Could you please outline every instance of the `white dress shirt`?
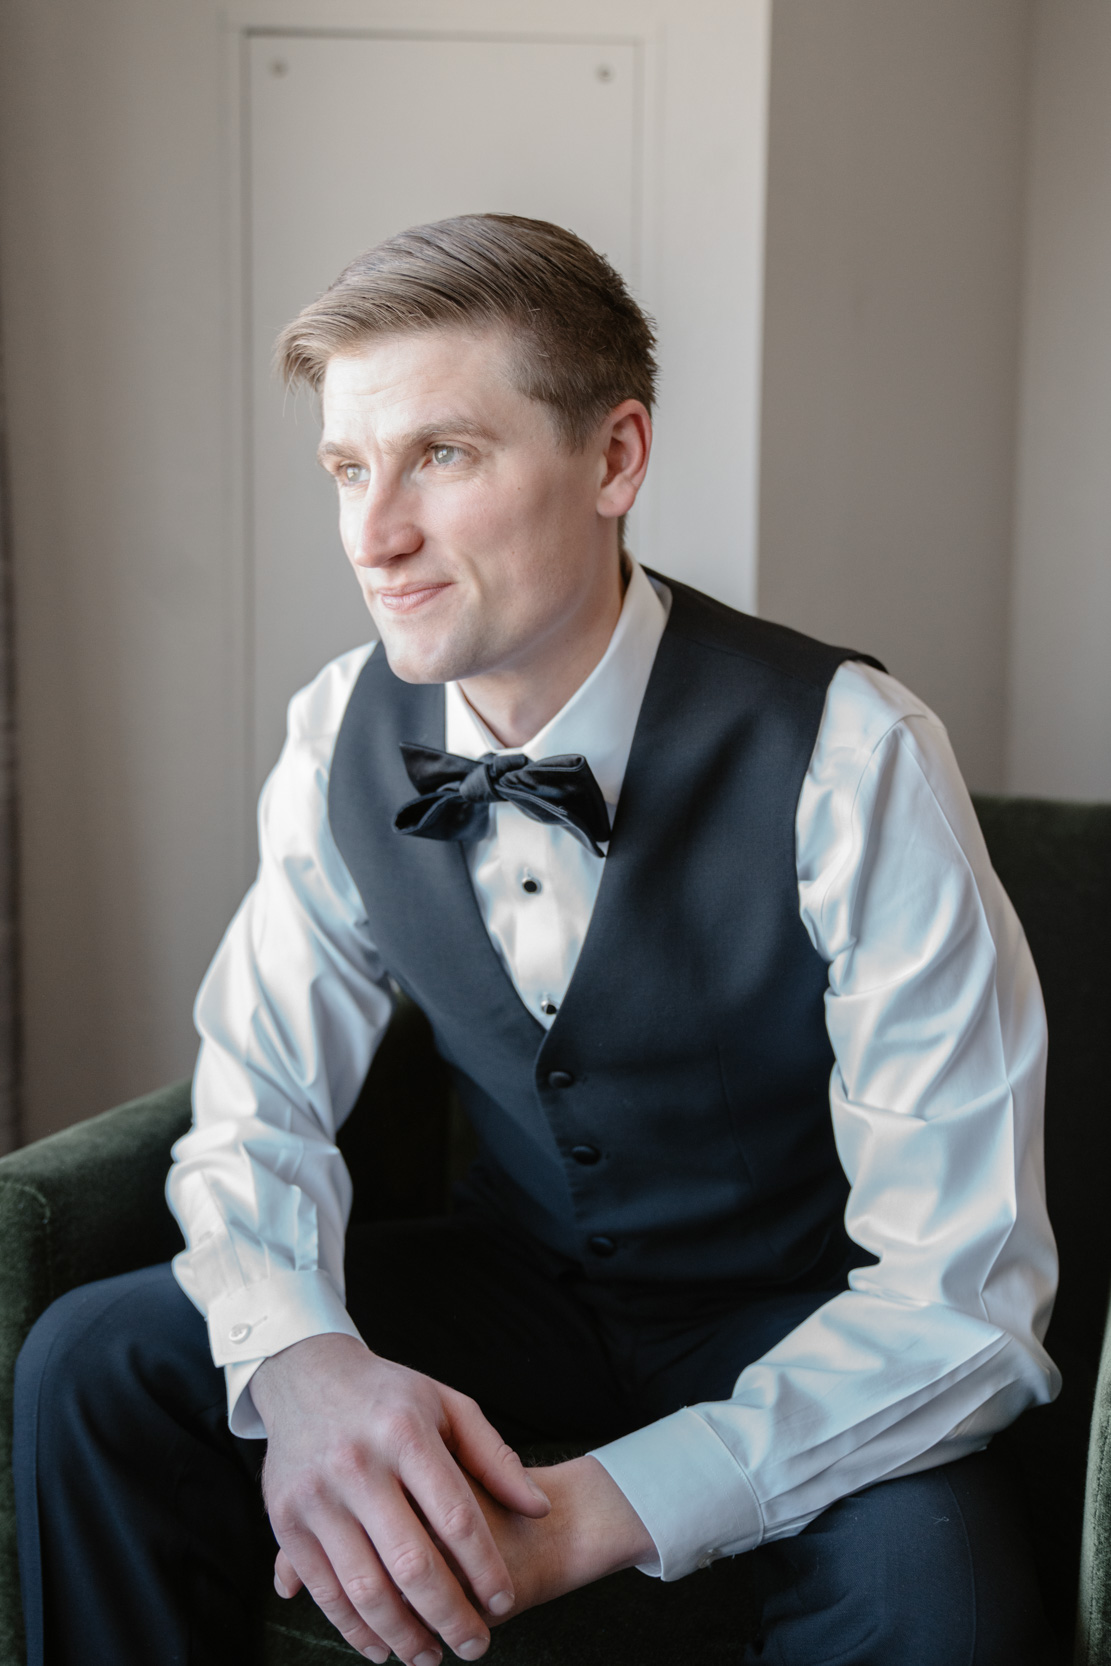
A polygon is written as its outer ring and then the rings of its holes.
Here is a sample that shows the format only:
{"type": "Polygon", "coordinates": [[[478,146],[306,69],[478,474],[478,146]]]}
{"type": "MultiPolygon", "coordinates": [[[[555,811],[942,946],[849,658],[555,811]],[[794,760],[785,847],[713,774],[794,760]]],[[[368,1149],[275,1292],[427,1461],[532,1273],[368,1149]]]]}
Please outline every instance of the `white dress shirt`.
{"type": "MultiPolygon", "coordinates": [[[[833,1501],[870,1483],[947,1461],[977,1448],[1029,1404],[1052,1399],[1060,1380],[1042,1345],[1056,1283],[1056,1254],[1045,1210],[1041,1139],[1046,1027],[1037,978],[1019,922],[990,864],[974,812],[939,720],[893,678],[854,661],[834,673],[795,817],[800,917],[830,972],[825,1014],[835,1057],[829,1092],[835,1143],[850,1184],[846,1229],[878,1262],[851,1273],[848,1286],[739,1376],[730,1399],[687,1407],[595,1452],[642,1519],[658,1552],[644,1570],[674,1579],[718,1557],[796,1532],[833,1501]]],[[[242,1436],[264,1435],[248,1386],[260,1361],[308,1335],[356,1330],[344,1307],[343,1244],[352,1188],[334,1136],[353,1104],[392,1011],[388,977],[368,930],[360,896],[331,838],[327,814],[328,777],[337,730],[370,646],[337,659],[291,702],[287,742],[259,802],[259,872],[198,993],[194,1129],[177,1143],[167,1193],[188,1245],[173,1263],[180,1285],[207,1318],[214,1359],[226,1368],[231,1428],[242,1436]]],[[[525,1006],[549,1026],[567,988],[589,925],[603,865],[570,834],[497,804],[486,836],[467,847],[468,870],[488,932],[525,1006]]],[[[634,565],[619,623],[603,659],[563,709],[524,747],[500,748],[455,684],[445,688],[446,749],[471,758],[492,751],[586,755],[613,816],[670,596],[634,565]]]]}

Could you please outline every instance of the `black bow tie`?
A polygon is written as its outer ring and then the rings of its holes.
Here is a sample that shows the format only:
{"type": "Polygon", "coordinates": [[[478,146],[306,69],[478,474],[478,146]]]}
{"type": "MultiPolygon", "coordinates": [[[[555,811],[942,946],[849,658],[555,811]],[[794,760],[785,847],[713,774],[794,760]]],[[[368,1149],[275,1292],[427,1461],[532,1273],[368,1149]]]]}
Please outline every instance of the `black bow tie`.
{"type": "Polygon", "coordinates": [[[580,755],[564,755],[531,762],[525,754],[487,754],[476,761],[416,744],[401,743],[400,748],[408,776],[421,795],[403,805],[395,819],[395,828],[402,833],[445,841],[467,842],[483,836],[488,826],[488,805],[497,801],[513,803],[533,819],[569,830],[598,857],[605,855],[598,845],[610,838],[609,818],[602,792],[586,760],[580,755]]]}

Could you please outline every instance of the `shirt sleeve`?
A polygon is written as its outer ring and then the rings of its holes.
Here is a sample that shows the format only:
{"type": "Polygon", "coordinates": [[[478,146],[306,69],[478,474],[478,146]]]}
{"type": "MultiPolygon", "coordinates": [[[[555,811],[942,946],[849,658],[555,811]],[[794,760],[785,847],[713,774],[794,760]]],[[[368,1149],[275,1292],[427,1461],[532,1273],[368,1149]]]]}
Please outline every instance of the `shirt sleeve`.
{"type": "Polygon", "coordinates": [[[365,647],[336,661],[290,703],[287,740],[262,794],[259,810],[260,861],[257,877],[225,935],[198,995],[194,1015],[202,1043],[194,1078],[194,1127],[175,1145],[166,1194],[187,1243],[173,1263],[178,1283],[207,1319],[213,1357],[226,1371],[231,1429],[240,1436],[260,1437],[265,1433],[247,1387],[261,1360],[302,1339],[327,1332],[358,1334],[344,1307],[344,1237],[351,1199],[351,1182],[334,1138],[358,1094],[393,1007],[385,972],[369,936],[359,894],[331,838],[327,814],[328,777],[338,724],[368,651],[365,647]]]}
{"type": "Polygon", "coordinates": [[[890,676],[849,663],[834,676],[796,817],[800,912],[812,942],[830,967],[825,1016],[835,1058],[829,1096],[837,1151],[850,1183],[846,1230],[878,1260],[849,1274],[849,1285],[740,1375],[729,1400],[690,1406],[594,1453],[639,1513],[656,1545],[657,1560],[642,1569],[673,1580],[715,1559],[796,1533],[832,1502],[875,1482],[948,1462],[981,1447],[1028,1405],[1053,1399],[1061,1381],[1042,1345],[1056,1287],[1056,1252],[1045,1208],[1042,1129],[1046,1036],[1040,989],[1022,929],[988,858],[978,823],[940,721],[890,676]]]}

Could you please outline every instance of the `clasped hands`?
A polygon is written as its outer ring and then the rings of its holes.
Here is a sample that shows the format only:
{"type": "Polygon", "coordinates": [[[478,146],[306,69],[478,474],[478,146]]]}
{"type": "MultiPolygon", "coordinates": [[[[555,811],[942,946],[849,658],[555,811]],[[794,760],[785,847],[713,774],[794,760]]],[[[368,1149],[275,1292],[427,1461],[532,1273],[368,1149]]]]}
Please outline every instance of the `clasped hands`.
{"type": "Polygon", "coordinates": [[[530,1473],[484,1417],[476,1402],[420,1373],[380,1358],[354,1338],[330,1333],[298,1343],[260,1365],[250,1389],[269,1438],[262,1487],[279,1549],[274,1580],[280,1594],[291,1597],[302,1584],[349,1643],[374,1662],[384,1663],[391,1650],[409,1666],[439,1666],[442,1639],[462,1660],[477,1660],[488,1648],[490,1624],[653,1555],[653,1544],[639,1517],[599,1463],[589,1456],[530,1473]]]}

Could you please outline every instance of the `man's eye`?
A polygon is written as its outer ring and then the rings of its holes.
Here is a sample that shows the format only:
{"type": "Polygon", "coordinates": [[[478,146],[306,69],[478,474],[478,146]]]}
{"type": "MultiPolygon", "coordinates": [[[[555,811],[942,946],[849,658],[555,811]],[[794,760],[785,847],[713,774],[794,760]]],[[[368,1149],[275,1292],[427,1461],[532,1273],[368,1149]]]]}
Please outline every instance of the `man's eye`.
{"type": "Polygon", "coordinates": [[[369,478],[369,471],[362,465],[347,464],[342,466],[339,472],[339,478],[342,484],[354,484],[365,483],[369,478]]]}
{"type": "Polygon", "coordinates": [[[434,445],[431,449],[432,460],[438,465],[445,466],[456,461],[461,456],[460,447],[448,444],[434,445]]]}

